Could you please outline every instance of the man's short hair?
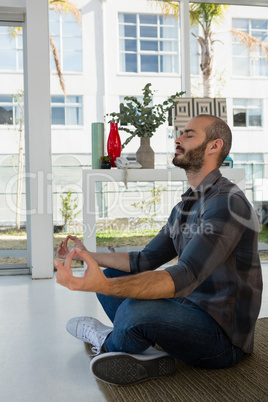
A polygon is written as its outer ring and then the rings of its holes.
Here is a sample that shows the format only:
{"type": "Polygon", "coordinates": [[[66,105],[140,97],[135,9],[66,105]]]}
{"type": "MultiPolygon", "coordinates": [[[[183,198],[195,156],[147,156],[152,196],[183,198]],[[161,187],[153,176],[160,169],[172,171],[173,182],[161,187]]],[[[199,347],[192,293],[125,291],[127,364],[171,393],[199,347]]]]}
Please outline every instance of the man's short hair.
{"type": "Polygon", "coordinates": [[[221,118],[211,115],[202,114],[195,117],[200,118],[207,118],[211,120],[211,124],[206,128],[206,143],[207,143],[212,140],[218,139],[219,138],[223,140],[223,146],[219,155],[218,164],[218,166],[220,166],[228,155],[230,151],[232,143],[232,133],[228,124],[221,119],[221,118]]]}

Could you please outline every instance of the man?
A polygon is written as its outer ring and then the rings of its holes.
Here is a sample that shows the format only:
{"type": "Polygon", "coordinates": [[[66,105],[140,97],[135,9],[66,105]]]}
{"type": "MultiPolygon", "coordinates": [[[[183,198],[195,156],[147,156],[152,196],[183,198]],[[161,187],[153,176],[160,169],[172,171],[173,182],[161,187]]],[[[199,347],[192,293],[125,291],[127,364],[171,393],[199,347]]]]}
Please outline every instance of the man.
{"type": "Polygon", "coordinates": [[[227,124],[217,117],[206,115],[201,115],[189,121],[184,130],[176,141],[176,153],[173,161],[174,165],[185,169],[190,187],[182,197],[182,201],[174,207],[166,224],[155,238],[140,252],[106,254],[89,252],[76,237],[68,236],[58,249],[58,256],[66,259],[64,265],[57,260],[57,282],[72,290],[96,292],[105,311],[113,323],[113,327],[108,327],[93,318],[81,317],[71,319],[67,324],[67,329],[71,334],[84,341],[93,344],[95,353],[106,352],[92,359],[91,369],[97,378],[115,384],[128,384],[174,372],[176,358],[192,365],[207,368],[220,368],[229,367],[238,362],[245,353],[251,353],[253,349],[254,330],[260,307],[262,287],[261,268],[257,249],[258,237],[258,225],[254,211],[241,190],[221,175],[219,168],[231,149],[231,132],[227,124]],[[83,278],[73,277],[70,265],[73,258],[79,258],[85,261],[88,267],[83,278]],[[178,255],[178,263],[163,270],[155,270],[178,255]],[[67,245],[69,238],[75,241],[77,247],[69,253],[67,245]],[[151,348],[157,344],[164,352],[151,348]],[[110,268],[103,272],[98,266],[110,268]]]}

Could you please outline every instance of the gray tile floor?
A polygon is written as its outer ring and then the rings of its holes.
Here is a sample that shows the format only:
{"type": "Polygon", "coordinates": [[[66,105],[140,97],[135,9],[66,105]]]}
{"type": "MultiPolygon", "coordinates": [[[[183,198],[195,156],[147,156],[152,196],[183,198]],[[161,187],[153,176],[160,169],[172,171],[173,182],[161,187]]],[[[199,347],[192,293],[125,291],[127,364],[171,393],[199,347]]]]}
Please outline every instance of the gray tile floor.
{"type": "MultiPolygon", "coordinates": [[[[85,402],[100,402],[106,400],[89,370],[89,358],[86,353],[83,343],[69,335],[65,329],[66,320],[74,316],[85,315],[94,316],[106,324],[110,324],[95,296],[89,293],[71,292],[55,283],[55,279],[45,280],[32,280],[30,276],[8,276],[0,278],[0,372],[0,402],[61,402],[85,402]]],[[[268,263],[263,263],[264,286],[263,301],[260,317],[268,317],[268,263]]]]}

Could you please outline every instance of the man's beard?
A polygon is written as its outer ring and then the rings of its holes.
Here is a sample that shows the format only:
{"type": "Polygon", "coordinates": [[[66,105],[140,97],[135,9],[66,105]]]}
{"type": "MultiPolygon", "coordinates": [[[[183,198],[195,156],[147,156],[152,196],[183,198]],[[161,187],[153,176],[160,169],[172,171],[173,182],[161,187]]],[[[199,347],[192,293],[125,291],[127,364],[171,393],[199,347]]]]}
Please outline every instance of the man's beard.
{"type": "Polygon", "coordinates": [[[204,156],[207,144],[207,141],[204,141],[201,145],[187,152],[181,147],[177,145],[177,149],[181,150],[186,153],[180,154],[178,154],[183,156],[184,157],[177,158],[177,153],[174,158],[172,162],[175,166],[183,168],[186,172],[191,172],[195,173],[199,172],[202,167],[204,164],[204,156]]]}

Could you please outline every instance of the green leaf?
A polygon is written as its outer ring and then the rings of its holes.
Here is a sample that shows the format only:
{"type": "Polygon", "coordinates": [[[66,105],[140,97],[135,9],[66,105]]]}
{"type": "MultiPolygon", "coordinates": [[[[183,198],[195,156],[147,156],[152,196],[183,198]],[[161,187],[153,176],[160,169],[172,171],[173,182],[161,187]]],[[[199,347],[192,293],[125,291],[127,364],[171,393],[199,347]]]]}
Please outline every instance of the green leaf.
{"type": "Polygon", "coordinates": [[[154,92],[151,89],[151,83],[147,83],[142,90],[143,96],[142,102],[139,102],[136,97],[130,96],[126,96],[124,99],[127,103],[120,103],[120,112],[113,112],[107,115],[112,117],[113,121],[121,121],[134,127],[133,129],[123,126],[119,127],[119,130],[122,130],[130,134],[130,135],[122,145],[122,150],[135,136],[142,137],[151,137],[156,131],[158,127],[166,121],[168,111],[177,104],[178,100],[175,100],[182,96],[186,92],[175,93],[165,100],[162,104],[158,104],[151,106],[154,92]]]}

